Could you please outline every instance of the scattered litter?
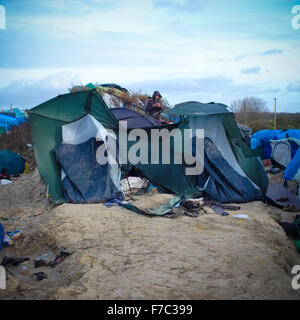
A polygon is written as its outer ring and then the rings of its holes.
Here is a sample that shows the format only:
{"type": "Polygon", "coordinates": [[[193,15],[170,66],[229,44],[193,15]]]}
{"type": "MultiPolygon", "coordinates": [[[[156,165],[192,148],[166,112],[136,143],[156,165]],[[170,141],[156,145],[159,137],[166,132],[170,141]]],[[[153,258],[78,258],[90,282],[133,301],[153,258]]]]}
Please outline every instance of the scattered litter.
{"type": "Polygon", "coordinates": [[[237,218],[242,220],[246,220],[250,219],[248,215],[244,214],[236,214],[231,217],[237,218]]]}
{"type": "Polygon", "coordinates": [[[1,179],[0,181],[0,185],[5,185],[13,183],[13,181],[5,179],[1,179]]]}
{"type": "Polygon", "coordinates": [[[127,178],[120,181],[121,187],[123,191],[123,192],[132,191],[132,189],[146,189],[148,186],[148,180],[144,178],[136,177],[131,177],[131,176],[127,178]]]}
{"type": "Polygon", "coordinates": [[[19,272],[24,275],[28,275],[29,274],[29,270],[27,266],[23,265],[20,265],[19,272]]]}
{"type": "Polygon", "coordinates": [[[5,268],[11,266],[17,266],[22,263],[26,261],[29,261],[29,258],[12,256],[13,257],[4,256],[2,261],[1,265],[5,267],[5,268]]]}
{"type": "Polygon", "coordinates": [[[227,216],[230,214],[224,210],[240,210],[240,207],[231,205],[222,204],[214,200],[204,197],[200,197],[202,198],[184,200],[180,202],[180,208],[175,208],[168,214],[164,217],[170,218],[174,218],[180,215],[184,214],[191,217],[197,217],[203,212],[206,214],[217,214],[223,216],[227,216]]]}
{"type": "Polygon", "coordinates": [[[66,248],[67,247],[62,247],[57,250],[60,254],[65,254],[63,255],[68,256],[75,253],[76,251],[76,249],[70,247],[66,248]]]}
{"type": "Polygon", "coordinates": [[[224,209],[222,207],[218,206],[213,206],[212,208],[214,212],[215,213],[221,216],[228,216],[229,214],[228,212],[224,211],[224,209]]]}
{"type": "Polygon", "coordinates": [[[58,249],[59,255],[55,258],[56,259],[48,264],[51,268],[57,267],[56,266],[64,261],[66,257],[76,252],[76,250],[72,248],[67,248],[63,247],[58,249]]]}
{"type": "Polygon", "coordinates": [[[107,207],[116,206],[123,206],[121,205],[128,202],[125,202],[118,199],[113,199],[105,203],[106,208],[107,207]]]}
{"type": "Polygon", "coordinates": [[[2,241],[3,241],[4,248],[5,247],[10,247],[14,245],[14,241],[7,235],[5,235],[2,241]]]}
{"type": "Polygon", "coordinates": [[[47,274],[43,272],[36,272],[38,273],[35,273],[32,275],[33,276],[31,277],[36,276],[38,282],[39,281],[40,281],[48,278],[48,274],[47,274]]]}
{"type": "Polygon", "coordinates": [[[55,258],[55,253],[54,255],[51,251],[40,256],[35,258],[34,261],[34,267],[36,268],[44,266],[48,266],[55,258]]]}
{"type": "Polygon", "coordinates": [[[10,238],[14,240],[18,240],[21,236],[22,234],[20,230],[16,230],[12,232],[6,232],[6,233],[10,238]]]}

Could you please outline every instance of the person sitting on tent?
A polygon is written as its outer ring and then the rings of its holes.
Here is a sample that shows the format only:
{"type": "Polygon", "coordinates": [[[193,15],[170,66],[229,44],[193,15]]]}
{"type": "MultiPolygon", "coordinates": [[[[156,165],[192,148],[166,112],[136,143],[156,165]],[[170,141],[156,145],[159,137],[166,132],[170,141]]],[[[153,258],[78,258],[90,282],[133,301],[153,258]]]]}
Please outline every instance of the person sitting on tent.
{"type": "Polygon", "coordinates": [[[6,169],[4,168],[3,168],[0,174],[0,180],[2,179],[11,180],[11,178],[6,169]]]}
{"type": "Polygon", "coordinates": [[[146,102],[145,106],[145,110],[147,114],[151,116],[155,119],[159,121],[160,121],[160,114],[162,110],[162,106],[161,99],[162,97],[159,91],[154,91],[152,98],[150,96],[146,102]]]}

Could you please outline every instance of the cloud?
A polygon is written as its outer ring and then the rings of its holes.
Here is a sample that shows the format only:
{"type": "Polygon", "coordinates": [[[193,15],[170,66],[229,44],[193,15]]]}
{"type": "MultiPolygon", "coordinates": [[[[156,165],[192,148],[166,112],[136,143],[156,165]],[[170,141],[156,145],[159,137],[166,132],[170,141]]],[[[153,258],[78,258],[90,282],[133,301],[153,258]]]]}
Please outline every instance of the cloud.
{"type": "Polygon", "coordinates": [[[165,96],[171,104],[179,103],[184,101],[193,100],[197,100],[201,102],[208,102],[212,101],[225,103],[229,104],[233,99],[240,98],[250,95],[262,95],[272,93],[276,93],[280,90],[277,88],[272,88],[264,86],[259,87],[251,84],[238,84],[232,79],[221,75],[216,76],[193,78],[181,77],[169,79],[157,80],[152,80],[137,82],[130,82],[122,84],[130,90],[137,90],[142,89],[150,95],[155,90],[159,90],[163,96],[165,96]]]}
{"type": "Polygon", "coordinates": [[[241,60],[247,57],[254,56],[266,56],[271,55],[282,54],[283,52],[283,50],[279,49],[272,49],[257,53],[248,53],[234,57],[236,61],[241,60]]]}
{"type": "MultiPolygon", "coordinates": [[[[235,99],[251,95],[260,96],[265,94],[276,93],[279,89],[249,84],[242,84],[235,82],[233,79],[221,75],[193,78],[185,77],[167,78],[163,79],[159,78],[155,79],[136,82],[116,82],[130,90],[137,91],[141,90],[150,94],[155,90],[159,90],[162,94],[172,104],[190,100],[197,100],[203,102],[208,102],[213,101],[228,104],[235,99]]],[[[39,104],[60,94],[67,93],[72,84],[77,85],[82,83],[78,75],[71,72],[64,71],[52,74],[46,77],[34,80],[30,79],[25,79],[11,82],[9,85],[0,89],[0,107],[6,107],[12,104],[17,107],[26,108],[30,108],[39,104]]]]}
{"type": "Polygon", "coordinates": [[[52,74],[45,78],[36,80],[28,79],[19,80],[11,82],[9,85],[0,89],[0,106],[8,106],[11,104],[18,107],[26,108],[30,108],[39,104],[60,94],[68,92],[68,88],[72,86],[72,83],[76,84],[80,83],[78,76],[73,74],[69,72],[58,72],[60,73],[52,74]]]}
{"type": "Polygon", "coordinates": [[[260,69],[259,67],[250,67],[252,68],[247,68],[240,71],[244,74],[255,74],[259,73],[260,69]]]}
{"type": "Polygon", "coordinates": [[[295,82],[288,84],[287,89],[288,92],[300,92],[300,82],[298,81],[299,82],[295,82]]]}
{"type": "Polygon", "coordinates": [[[274,55],[283,53],[283,50],[277,49],[270,49],[272,50],[268,50],[260,53],[259,55],[263,56],[270,55],[274,55]]]}

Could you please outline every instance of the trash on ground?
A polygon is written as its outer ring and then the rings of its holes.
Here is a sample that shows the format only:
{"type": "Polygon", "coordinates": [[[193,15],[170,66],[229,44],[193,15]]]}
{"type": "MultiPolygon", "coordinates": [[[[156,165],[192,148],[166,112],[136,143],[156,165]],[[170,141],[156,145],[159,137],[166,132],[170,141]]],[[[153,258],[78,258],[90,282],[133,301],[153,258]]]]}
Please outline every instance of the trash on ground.
{"type": "Polygon", "coordinates": [[[62,247],[57,250],[59,254],[57,256],[54,261],[50,262],[48,265],[52,268],[56,267],[56,266],[64,261],[66,257],[76,252],[76,250],[72,248],[68,248],[62,247]]]}
{"type": "Polygon", "coordinates": [[[123,191],[124,192],[131,191],[134,189],[145,189],[148,187],[148,183],[147,179],[138,177],[131,177],[131,176],[129,177],[124,179],[120,181],[121,187],[123,191]]]}
{"type": "Polygon", "coordinates": [[[232,217],[243,220],[248,220],[249,218],[249,216],[245,214],[236,214],[232,216],[232,217]]]}
{"type": "Polygon", "coordinates": [[[105,203],[106,208],[107,207],[116,206],[121,206],[125,203],[127,203],[127,202],[119,200],[120,199],[113,199],[105,203]]]}
{"type": "Polygon", "coordinates": [[[5,179],[1,179],[0,181],[0,185],[7,185],[13,183],[13,181],[5,179]]]}
{"type": "Polygon", "coordinates": [[[183,214],[191,217],[195,217],[199,216],[203,211],[205,215],[206,214],[217,214],[223,216],[227,216],[230,214],[224,210],[240,210],[240,207],[231,205],[222,204],[214,200],[206,198],[199,198],[195,199],[191,199],[183,200],[180,203],[180,208],[176,207],[169,213],[164,216],[170,218],[174,218],[178,216],[183,214]]]}
{"type": "Polygon", "coordinates": [[[40,256],[39,256],[34,259],[34,267],[36,268],[44,266],[48,266],[55,258],[56,257],[54,253],[50,252],[44,254],[40,256]]]}
{"type": "Polygon", "coordinates": [[[211,208],[215,211],[213,212],[221,216],[225,216],[229,215],[229,213],[225,211],[224,210],[222,207],[218,206],[214,206],[211,208]]]}
{"type": "Polygon", "coordinates": [[[48,278],[48,274],[47,274],[43,272],[36,272],[38,273],[34,273],[32,276],[32,277],[35,276],[37,280],[37,281],[41,281],[48,278]]]}
{"type": "Polygon", "coordinates": [[[29,261],[30,259],[26,257],[18,257],[14,256],[8,257],[9,256],[4,256],[2,260],[1,265],[5,267],[13,266],[17,266],[22,263],[26,261],[29,261]]]}
{"type": "Polygon", "coordinates": [[[29,275],[29,271],[28,267],[24,265],[20,265],[19,272],[24,275],[29,275]]]}
{"type": "Polygon", "coordinates": [[[20,230],[16,230],[12,232],[6,232],[6,233],[10,238],[14,240],[18,240],[21,236],[22,234],[20,230]]]}
{"type": "Polygon", "coordinates": [[[7,235],[5,235],[3,239],[3,243],[4,247],[9,247],[14,245],[14,241],[7,235]]]}

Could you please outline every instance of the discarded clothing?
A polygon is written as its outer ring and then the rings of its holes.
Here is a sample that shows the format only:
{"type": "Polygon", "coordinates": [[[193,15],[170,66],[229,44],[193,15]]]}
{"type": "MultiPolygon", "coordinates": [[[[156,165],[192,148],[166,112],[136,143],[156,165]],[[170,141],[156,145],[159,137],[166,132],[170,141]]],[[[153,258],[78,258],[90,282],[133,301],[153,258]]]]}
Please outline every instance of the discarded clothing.
{"type": "Polygon", "coordinates": [[[22,263],[26,261],[29,261],[29,258],[20,257],[10,256],[12,257],[4,256],[2,261],[1,265],[5,267],[13,266],[17,266],[22,263]]]}

